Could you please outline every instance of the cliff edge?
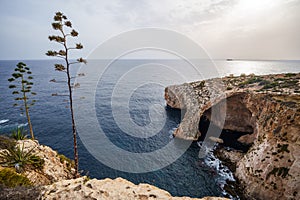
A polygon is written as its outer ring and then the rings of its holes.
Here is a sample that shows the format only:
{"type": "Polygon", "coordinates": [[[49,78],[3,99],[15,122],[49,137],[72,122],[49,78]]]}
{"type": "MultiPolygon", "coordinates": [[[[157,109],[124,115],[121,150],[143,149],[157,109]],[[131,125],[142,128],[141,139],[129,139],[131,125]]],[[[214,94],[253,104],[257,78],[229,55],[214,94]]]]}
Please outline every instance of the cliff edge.
{"type": "MultiPolygon", "coordinates": [[[[18,199],[29,199],[27,200],[40,199],[50,200],[59,199],[91,199],[111,200],[115,199],[122,200],[149,200],[153,199],[170,200],[180,200],[178,199],[189,200],[196,199],[198,198],[182,197],[174,197],[166,191],[151,185],[142,183],[137,185],[122,178],[111,179],[107,178],[102,180],[92,179],[85,176],[76,179],[72,179],[74,172],[71,161],[64,156],[59,154],[47,146],[38,144],[38,141],[26,140],[21,140],[11,143],[18,148],[20,147],[24,153],[30,152],[38,156],[44,161],[42,169],[25,168],[27,169],[17,174],[15,167],[0,167],[0,199],[7,199],[11,200],[18,199]],[[11,185],[7,186],[8,181],[11,185]]],[[[199,200],[226,200],[226,198],[216,197],[206,197],[199,200]]],[[[4,137],[0,137],[0,143],[6,142],[4,146],[12,139],[4,137]]],[[[9,149],[3,148],[0,151],[6,151],[9,149]]],[[[1,158],[0,163],[2,163],[1,158]]]]}
{"type": "Polygon", "coordinates": [[[236,167],[235,175],[244,187],[244,193],[251,199],[300,199],[300,139],[300,73],[290,73],[288,74],[279,74],[259,76],[253,75],[242,75],[237,77],[231,76],[194,82],[188,84],[168,86],[165,90],[165,98],[168,106],[184,110],[184,116],[181,123],[174,133],[174,136],[179,138],[197,140],[201,135],[199,131],[199,126],[200,118],[204,116],[217,126],[222,129],[245,133],[237,139],[243,143],[252,145],[248,152],[244,154],[238,159],[232,160],[236,167]]]}
{"type": "MultiPolygon", "coordinates": [[[[196,200],[198,198],[182,197],[172,197],[167,191],[163,190],[151,185],[147,184],[142,184],[136,185],[131,182],[126,180],[122,178],[117,178],[113,180],[108,178],[101,180],[93,179],[89,179],[85,177],[75,179],[71,180],[67,180],[61,181],[51,185],[44,187],[42,193],[42,199],[48,200],[55,199],[92,199],[111,200],[115,199],[120,200],[180,200],[196,200]]],[[[205,197],[198,200],[226,200],[226,198],[216,197],[205,197]]]]}

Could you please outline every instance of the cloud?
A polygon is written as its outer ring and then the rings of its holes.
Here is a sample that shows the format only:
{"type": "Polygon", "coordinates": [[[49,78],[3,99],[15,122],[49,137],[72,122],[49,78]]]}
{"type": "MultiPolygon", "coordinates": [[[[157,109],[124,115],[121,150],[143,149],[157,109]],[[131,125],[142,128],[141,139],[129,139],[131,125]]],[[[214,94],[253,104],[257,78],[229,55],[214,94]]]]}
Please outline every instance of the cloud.
{"type": "Polygon", "coordinates": [[[197,41],[207,47],[207,51],[214,57],[222,58],[226,57],[260,59],[299,59],[299,52],[300,48],[299,44],[300,38],[296,35],[300,35],[298,23],[300,16],[299,9],[300,1],[290,1],[288,2],[276,0],[272,1],[267,0],[263,1],[256,0],[252,1],[242,0],[224,9],[218,16],[207,21],[201,22],[192,26],[186,25],[184,29],[189,30],[188,34],[197,41]]]}
{"type": "Polygon", "coordinates": [[[0,10],[0,24],[1,28],[0,35],[0,59],[29,58],[45,58],[44,51],[54,46],[47,39],[48,35],[53,33],[50,23],[55,12],[61,10],[73,21],[74,27],[80,32],[79,39],[85,47],[82,53],[74,53],[74,57],[81,55],[86,55],[100,43],[121,32],[143,27],[159,27],[174,30],[187,35],[206,48],[212,56],[221,58],[232,57],[259,58],[279,58],[300,59],[299,48],[300,50],[299,39],[300,0],[187,0],[165,0],[159,1],[137,0],[68,0],[64,1],[56,0],[41,1],[29,0],[25,1],[9,0],[2,0],[0,10]]]}

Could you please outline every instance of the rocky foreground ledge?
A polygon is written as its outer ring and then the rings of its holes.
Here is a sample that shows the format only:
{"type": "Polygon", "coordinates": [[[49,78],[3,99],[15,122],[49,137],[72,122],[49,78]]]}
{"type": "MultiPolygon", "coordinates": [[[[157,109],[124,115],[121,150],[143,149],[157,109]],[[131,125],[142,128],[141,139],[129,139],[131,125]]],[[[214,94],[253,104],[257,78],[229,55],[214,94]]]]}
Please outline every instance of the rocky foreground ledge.
{"type": "MultiPolygon", "coordinates": [[[[33,149],[33,153],[37,155],[44,160],[44,165],[41,170],[35,169],[29,169],[17,175],[30,180],[25,183],[30,183],[31,186],[10,188],[4,186],[0,184],[0,199],[14,200],[25,199],[32,200],[36,199],[55,200],[75,199],[104,200],[153,200],[157,199],[166,200],[175,200],[179,199],[188,200],[196,199],[197,198],[181,197],[173,197],[166,191],[148,184],[142,184],[136,185],[122,178],[117,178],[113,180],[108,178],[103,180],[91,179],[85,176],[76,179],[72,179],[74,171],[71,161],[64,156],[59,154],[48,146],[40,145],[38,141],[26,140],[17,141],[16,145],[23,147],[25,152],[33,149]]],[[[1,167],[0,165],[0,173],[10,171],[16,173],[13,168],[1,167]]],[[[227,198],[213,197],[206,197],[201,200],[224,200],[227,198]]],[[[14,180],[1,180],[0,176],[0,182],[12,181],[14,180]]],[[[0,149],[0,151],[6,151],[6,149],[0,149]]],[[[0,139],[3,143],[3,138],[0,139]]]]}
{"type": "Polygon", "coordinates": [[[184,116],[181,123],[174,133],[175,137],[191,140],[197,140],[201,135],[199,128],[200,117],[204,116],[222,129],[240,132],[243,132],[243,137],[241,134],[238,140],[243,143],[252,145],[249,151],[243,154],[239,152],[221,150],[218,154],[232,164],[235,169],[235,175],[242,184],[245,194],[250,199],[300,199],[300,105],[300,73],[290,73],[286,74],[279,74],[259,76],[252,74],[247,76],[243,75],[236,77],[232,75],[224,78],[218,78],[170,86],[165,89],[165,98],[167,103],[170,107],[184,110],[184,116]]]}
{"type": "MultiPolygon", "coordinates": [[[[82,177],[74,180],[67,180],[61,181],[49,186],[44,186],[42,193],[42,199],[87,199],[120,200],[153,200],[157,199],[166,200],[196,200],[196,198],[182,197],[173,197],[166,191],[160,189],[154,186],[147,184],[142,184],[136,185],[122,178],[117,178],[113,180],[108,178],[103,180],[92,179],[90,180],[86,177],[82,177]]],[[[214,197],[206,197],[198,200],[226,200],[226,198],[214,197]]]]}

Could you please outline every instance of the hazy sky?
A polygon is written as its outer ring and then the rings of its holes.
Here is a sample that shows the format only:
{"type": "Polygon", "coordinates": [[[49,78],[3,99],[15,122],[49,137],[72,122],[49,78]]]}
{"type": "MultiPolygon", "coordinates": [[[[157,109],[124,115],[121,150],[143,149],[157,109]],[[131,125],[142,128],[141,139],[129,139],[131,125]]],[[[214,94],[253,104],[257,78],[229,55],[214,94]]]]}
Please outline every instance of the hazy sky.
{"type": "Polygon", "coordinates": [[[86,47],[80,53],[84,58],[98,45],[113,36],[122,32],[138,28],[149,27],[156,27],[174,30],[186,35],[204,47],[213,58],[275,59],[300,59],[300,0],[150,0],[41,0],[0,0],[0,59],[43,59],[47,58],[44,53],[49,49],[57,46],[48,41],[47,36],[54,33],[50,25],[55,11],[61,11],[66,14],[73,23],[75,29],[79,30],[79,41],[86,47]]]}

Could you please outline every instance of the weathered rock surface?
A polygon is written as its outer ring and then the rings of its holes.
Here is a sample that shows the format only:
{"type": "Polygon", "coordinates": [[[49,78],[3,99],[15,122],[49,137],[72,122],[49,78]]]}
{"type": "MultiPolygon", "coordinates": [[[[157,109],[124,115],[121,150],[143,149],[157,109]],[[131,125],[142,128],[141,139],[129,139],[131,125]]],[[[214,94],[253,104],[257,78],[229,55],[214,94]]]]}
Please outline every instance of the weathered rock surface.
{"type": "Polygon", "coordinates": [[[16,143],[22,148],[23,144],[24,146],[24,151],[28,151],[32,149],[33,149],[32,153],[38,156],[44,160],[44,166],[42,170],[25,170],[24,174],[33,184],[37,186],[40,185],[45,185],[53,183],[57,181],[73,178],[74,169],[73,169],[69,166],[70,167],[66,166],[71,164],[66,161],[61,159],[60,155],[55,151],[49,147],[44,145],[39,145],[38,141],[28,140],[20,140],[16,143]]]}
{"type": "MultiPolygon", "coordinates": [[[[90,180],[86,177],[82,177],[77,179],[60,181],[48,186],[44,186],[42,194],[42,199],[48,200],[59,199],[83,199],[120,200],[148,200],[152,199],[177,200],[175,199],[191,200],[196,198],[182,197],[172,197],[168,192],[148,184],[142,184],[136,185],[122,178],[118,178],[113,180],[108,178],[103,180],[92,179],[90,180]]],[[[213,197],[205,197],[200,200],[224,200],[227,198],[213,197]]]]}
{"type": "MultiPolygon", "coordinates": [[[[72,169],[65,160],[61,160],[61,155],[47,146],[39,145],[38,141],[26,140],[17,141],[17,145],[24,149],[25,152],[32,150],[33,154],[37,155],[45,161],[43,169],[40,171],[38,170],[26,169],[23,175],[29,178],[34,185],[33,187],[2,188],[0,184],[0,199],[8,199],[12,200],[25,199],[31,199],[29,200],[40,199],[50,200],[59,199],[84,199],[115,200],[131,200],[164,199],[168,200],[175,199],[191,200],[196,198],[184,197],[172,197],[168,192],[148,184],[142,184],[136,185],[122,178],[118,178],[113,180],[108,178],[103,180],[91,179],[86,177],[82,177],[75,179],[71,179],[73,176],[72,169]]],[[[201,200],[226,200],[226,198],[214,197],[206,197],[201,200]]],[[[0,170],[2,170],[1,165],[0,170]]]]}
{"type": "Polygon", "coordinates": [[[0,199],[3,200],[33,200],[40,199],[40,195],[41,191],[39,187],[26,187],[8,188],[2,188],[0,185],[0,199]]]}
{"type": "Polygon", "coordinates": [[[247,191],[251,196],[263,199],[300,199],[300,161],[300,124],[299,105],[291,104],[284,101],[278,101],[277,97],[268,97],[261,95],[260,96],[256,96],[257,102],[254,102],[249,99],[248,107],[252,113],[256,113],[257,121],[257,135],[253,146],[248,152],[237,164],[236,175],[240,180],[244,180],[250,187],[247,187],[247,191]]]}
{"type": "MultiPolygon", "coordinates": [[[[165,98],[168,106],[178,109],[184,110],[184,117],[178,128],[177,128],[173,134],[175,137],[185,139],[192,140],[196,140],[201,135],[198,129],[198,125],[200,121],[200,117],[202,116],[203,112],[210,108],[211,106],[216,104],[226,97],[222,92],[224,88],[221,79],[211,79],[206,81],[196,82],[189,84],[176,85],[170,86],[165,89],[165,98]]],[[[211,117],[216,118],[223,117],[225,116],[216,115],[213,111],[211,117]]],[[[224,106],[224,104],[220,103],[220,107],[224,106]]],[[[219,125],[223,125],[221,121],[219,125]]]]}
{"type": "MultiPolygon", "coordinates": [[[[188,139],[196,139],[199,137],[198,126],[201,115],[206,115],[213,123],[221,128],[236,131],[247,132],[250,134],[240,137],[239,141],[250,144],[254,143],[249,151],[240,159],[233,159],[236,166],[235,176],[245,185],[245,192],[250,198],[261,199],[300,199],[300,135],[300,85],[299,87],[300,74],[282,74],[259,76],[254,75],[235,77],[231,76],[222,78],[222,80],[225,90],[209,89],[214,80],[218,82],[221,79],[212,79],[205,81],[190,83],[188,87],[193,87],[194,91],[188,93],[197,95],[186,96],[189,98],[194,98],[198,100],[198,108],[189,108],[195,105],[188,102],[192,100],[186,100],[182,103],[176,96],[180,97],[185,95],[182,86],[171,86],[167,88],[165,96],[168,105],[172,107],[189,109],[196,114],[192,115],[185,115],[179,127],[173,135],[188,139]],[[172,91],[172,95],[168,94],[172,91]],[[189,126],[197,126],[193,128],[189,126]]],[[[232,155],[227,158],[232,159],[232,155]]]]}

